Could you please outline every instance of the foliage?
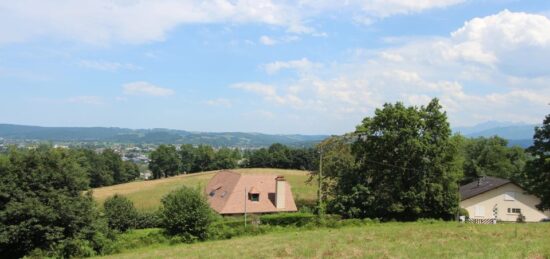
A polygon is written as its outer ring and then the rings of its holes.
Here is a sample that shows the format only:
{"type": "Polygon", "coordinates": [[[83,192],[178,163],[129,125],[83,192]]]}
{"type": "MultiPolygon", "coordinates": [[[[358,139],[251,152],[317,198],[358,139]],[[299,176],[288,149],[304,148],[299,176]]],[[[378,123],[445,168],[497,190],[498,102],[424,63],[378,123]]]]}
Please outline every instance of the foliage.
{"type": "Polygon", "coordinates": [[[104,207],[105,215],[107,219],[109,227],[116,230],[124,232],[125,231],[136,226],[136,223],[138,218],[138,214],[132,202],[128,199],[126,197],[115,194],[114,196],[107,199],[104,203],[104,207]]]}
{"type": "Polygon", "coordinates": [[[400,103],[384,105],[383,109],[376,109],[374,117],[367,117],[357,128],[352,149],[357,168],[353,170],[342,170],[334,189],[334,199],[330,207],[334,211],[346,217],[373,217],[386,219],[413,220],[420,218],[451,218],[458,209],[458,181],[462,175],[461,165],[457,158],[458,147],[451,138],[451,132],[445,112],[442,112],[438,100],[434,99],[427,106],[415,107],[406,107],[400,103]]]}
{"type": "Polygon", "coordinates": [[[284,213],[268,214],[260,216],[260,220],[261,224],[266,224],[276,226],[303,226],[311,222],[316,219],[316,215],[309,213],[303,213],[300,212],[296,213],[284,213]]]}
{"type": "Polygon", "coordinates": [[[527,151],[533,156],[533,160],[528,162],[527,167],[528,186],[531,192],[541,198],[541,203],[537,206],[541,209],[550,209],[550,130],[550,113],[545,118],[541,126],[535,128],[534,143],[527,151]]]}
{"type": "Polygon", "coordinates": [[[315,170],[318,166],[318,154],[314,148],[290,148],[286,146],[278,143],[274,143],[268,148],[263,148],[245,153],[245,160],[244,167],[255,168],[277,168],[286,169],[315,170]]]}
{"type": "Polygon", "coordinates": [[[73,149],[66,152],[73,152],[77,156],[77,160],[80,165],[86,172],[90,180],[90,187],[110,186],[111,185],[132,181],[139,177],[140,172],[137,165],[129,161],[123,161],[121,155],[110,149],[106,149],[99,153],[89,149],[73,149]]]}
{"type": "Polygon", "coordinates": [[[162,199],[162,206],[160,210],[161,220],[162,225],[166,230],[168,234],[181,236],[187,241],[192,241],[196,239],[201,240],[205,240],[207,237],[207,230],[213,216],[210,207],[202,193],[197,189],[192,189],[185,186],[169,194],[162,199]]]}
{"type": "Polygon", "coordinates": [[[195,149],[192,145],[188,144],[184,144],[180,146],[180,150],[178,152],[180,160],[180,165],[181,169],[180,170],[185,173],[190,173],[194,169],[195,159],[196,154],[195,149]]]}
{"type": "Polygon", "coordinates": [[[170,238],[164,234],[164,230],[157,228],[148,228],[150,229],[131,230],[117,235],[115,240],[106,247],[104,253],[107,254],[113,254],[118,253],[129,250],[136,249],[148,246],[163,244],[169,244],[170,238]]]}
{"type": "Polygon", "coordinates": [[[88,255],[100,253],[107,240],[107,230],[100,220],[91,195],[82,195],[82,191],[88,187],[88,180],[85,170],[78,164],[78,158],[74,152],[42,146],[35,150],[20,150],[12,149],[7,156],[0,160],[0,257],[7,258],[23,256],[34,250],[57,254],[63,257],[88,255]]]}
{"type": "Polygon", "coordinates": [[[136,229],[156,228],[160,228],[162,224],[161,221],[160,215],[158,211],[150,212],[148,212],[138,211],[135,226],[136,229]]]}
{"type": "Polygon", "coordinates": [[[154,178],[157,179],[165,177],[173,176],[178,174],[180,167],[180,160],[176,148],[172,145],[160,145],[157,149],[150,153],[150,159],[149,168],[152,172],[154,178]]]}
{"type": "Polygon", "coordinates": [[[486,138],[481,137],[473,139],[469,139],[465,140],[464,151],[464,176],[463,183],[467,183],[473,181],[482,176],[492,176],[512,180],[522,185],[523,180],[524,168],[527,160],[527,156],[522,148],[516,146],[512,147],[508,147],[508,141],[497,136],[494,137],[486,138]]]}
{"type": "Polygon", "coordinates": [[[459,211],[459,216],[462,216],[469,217],[469,214],[468,210],[464,209],[465,208],[460,208],[459,211]]]}

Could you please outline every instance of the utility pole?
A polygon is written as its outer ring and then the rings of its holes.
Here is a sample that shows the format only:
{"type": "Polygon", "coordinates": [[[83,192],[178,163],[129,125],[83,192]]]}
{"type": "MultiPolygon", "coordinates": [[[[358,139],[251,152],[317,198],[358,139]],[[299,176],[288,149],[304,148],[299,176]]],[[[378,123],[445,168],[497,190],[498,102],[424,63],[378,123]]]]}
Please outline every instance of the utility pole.
{"type": "Polygon", "coordinates": [[[322,200],[322,180],[323,160],[323,151],[321,147],[319,152],[320,154],[319,168],[318,181],[318,213],[321,217],[324,212],[324,208],[322,200]]]}
{"type": "Polygon", "coordinates": [[[247,221],[247,207],[246,205],[248,196],[247,198],[247,191],[245,186],[244,195],[244,223],[245,229],[246,231],[247,221]]]}

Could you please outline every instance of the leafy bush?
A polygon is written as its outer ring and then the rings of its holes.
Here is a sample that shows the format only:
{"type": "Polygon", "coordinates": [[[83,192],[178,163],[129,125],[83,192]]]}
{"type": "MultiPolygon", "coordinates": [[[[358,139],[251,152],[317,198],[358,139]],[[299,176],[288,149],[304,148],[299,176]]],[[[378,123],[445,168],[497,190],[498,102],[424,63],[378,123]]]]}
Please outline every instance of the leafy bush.
{"type": "Polygon", "coordinates": [[[468,210],[464,209],[465,208],[460,208],[459,211],[459,216],[462,216],[469,217],[469,214],[468,210]]]}
{"type": "Polygon", "coordinates": [[[162,225],[160,215],[158,211],[154,211],[156,212],[138,212],[136,221],[135,226],[136,229],[157,228],[160,228],[162,225]]]}
{"type": "Polygon", "coordinates": [[[126,197],[115,194],[114,196],[107,198],[104,204],[105,214],[110,228],[123,232],[127,230],[136,226],[136,222],[138,218],[138,214],[132,202],[126,197]]]}
{"type": "Polygon", "coordinates": [[[197,189],[193,189],[183,186],[183,187],[169,194],[162,199],[162,206],[160,210],[161,224],[165,229],[169,235],[177,235],[183,237],[186,242],[191,242],[197,239],[200,240],[205,240],[207,237],[207,231],[208,227],[212,221],[213,217],[210,207],[202,193],[197,189]]]}
{"type": "Polygon", "coordinates": [[[169,239],[164,233],[163,229],[154,228],[149,229],[137,230],[130,230],[124,233],[118,234],[114,242],[111,243],[105,250],[104,254],[110,254],[119,253],[124,251],[143,247],[152,245],[165,244],[169,243],[169,239]]]}
{"type": "Polygon", "coordinates": [[[299,212],[308,213],[315,213],[317,209],[317,202],[316,200],[306,199],[297,199],[295,200],[296,204],[297,208],[298,208],[299,212]]]}
{"type": "Polygon", "coordinates": [[[315,220],[316,215],[309,213],[303,213],[299,212],[297,213],[289,213],[269,214],[260,216],[260,221],[262,224],[266,224],[274,226],[303,226],[315,220]]]}

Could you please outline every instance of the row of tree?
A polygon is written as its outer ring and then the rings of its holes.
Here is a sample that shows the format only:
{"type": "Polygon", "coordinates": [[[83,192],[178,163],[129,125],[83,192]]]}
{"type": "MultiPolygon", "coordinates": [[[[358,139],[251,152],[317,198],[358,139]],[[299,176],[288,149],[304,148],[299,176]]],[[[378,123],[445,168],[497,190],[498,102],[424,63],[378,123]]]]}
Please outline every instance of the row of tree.
{"type": "Polygon", "coordinates": [[[123,161],[121,155],[110,149],[106,149],[99,153],[89,149],[74,149],[67,152],[74,152],[81,167],[83,167],[89,179],[89,186],[93,188],[97,187],[106,186],[134,181],[136,179],[140,176],[140,171],[138,165],[130,161],[123,161]]]}
{"type": "MultiPolygon", "coordinates": [[[[140,170],[137,164],[130,161],[123,161],[122,156],[118,153],[111,149],[105,149],[100,152],[84,148],[72,148],[70,149],[64,149],[63,153],[72,158],[80,167],[84,172],[85,181],[88,187],[94,188],[104,186],[108,186],[116,184],[124,183],[136,180],[140,175],[140,170]]],[[[51,145],[45,144],[37,147],[36,150],[40,152],[46,152],[52,149],[51,145]]],[[[8,151],[8,155],[14,154],[25,151],[11,146],[8,151]]]]}
{"type": "Polygon", "coordinates": [[[188,173],[193,173],[214,170],[239,168],[273,168],[290,169],[315,170],[318,165],[318,154],[314,148],[293,148],[280,144],[274,144],[267,148],[263,148],[256,150],[251,150],[241,151],[237,149],[223,148],[216,150],[210,146],[204,145],[194,146],[189,144],[185,144],[178,147],[171,145],[161,145],[150,154],[150,160],[149,167],[155,179],[188,173]]]}

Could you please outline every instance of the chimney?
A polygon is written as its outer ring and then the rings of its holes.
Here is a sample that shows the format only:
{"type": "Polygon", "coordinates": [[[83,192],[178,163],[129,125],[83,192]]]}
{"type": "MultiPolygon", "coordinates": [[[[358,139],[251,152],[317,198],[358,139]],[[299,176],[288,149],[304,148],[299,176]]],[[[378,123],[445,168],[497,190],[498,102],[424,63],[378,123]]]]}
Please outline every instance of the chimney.
{"type": "Polygon", "coordinates": [[[284,178],[284,176],[278,176],[275,178],[276,182],[276,198],[275,200],[277,209],[284,209],[286,206],[285,202],[286,200],[286,182],[284,178]]]}

